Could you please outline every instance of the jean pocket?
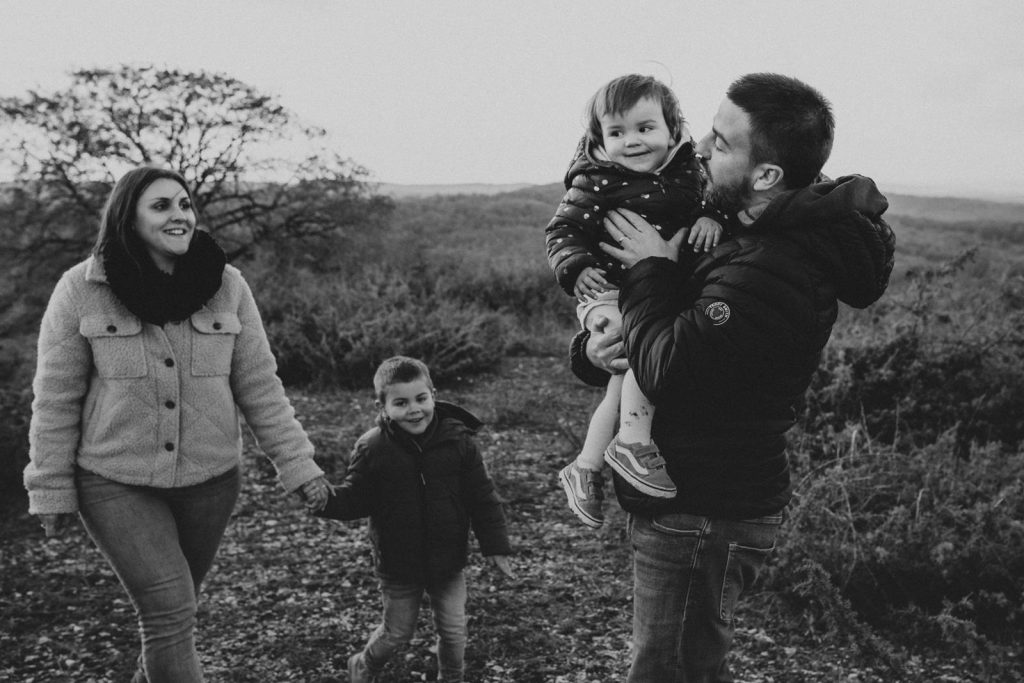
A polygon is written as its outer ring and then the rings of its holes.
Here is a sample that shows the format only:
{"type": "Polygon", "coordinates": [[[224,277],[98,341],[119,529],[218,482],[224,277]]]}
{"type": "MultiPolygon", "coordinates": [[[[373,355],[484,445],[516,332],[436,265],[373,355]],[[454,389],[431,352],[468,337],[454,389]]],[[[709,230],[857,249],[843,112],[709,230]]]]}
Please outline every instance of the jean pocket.
{"type": "Polygon", "coordinates": [[[651,528],[656,531],[667,535],[683,537],[698,537],[705,531],[707,524],[707,518],[683,513],[665,513],[651,517],[651,528]]]}
{"type": "Polygon", "coordinates": [[[722,621],[728,623],[732,622],[738,601],[743,592],[755,582],[769,554],[775,547],[773,542],[769,548],[757,548],[745,546],[735,543],[730,543],[726,563],[720,600],[720,617],[722,621]]]}

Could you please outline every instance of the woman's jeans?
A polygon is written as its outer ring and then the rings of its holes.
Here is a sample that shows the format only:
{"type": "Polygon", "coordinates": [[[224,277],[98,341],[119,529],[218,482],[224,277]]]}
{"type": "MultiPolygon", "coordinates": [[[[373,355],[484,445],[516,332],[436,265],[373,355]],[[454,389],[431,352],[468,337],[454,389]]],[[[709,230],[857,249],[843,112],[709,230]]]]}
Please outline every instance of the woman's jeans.
{"type": "Polygon", "coordinates": [[[198,485],[169,489],[121,484],[79,468],[76,473],[80,515],[88,532],[115,572],[131,599],[139,618],[145,679],[136,674],[136,680],[147,680],[151,683],[190,683],[204,680],[195,647],[194,634],[199,586],[211,566],[239,493],[241,477],[237,468],[198,485]]]}
{"type": "Polygon", "coordinates": [[[433,585],[399,583],[382,579],[380,583],[383,607],[383,621],[372,633],[362,653],[370,673],[376,674],[397,650],[407,644],[413,636],[424,592],[429,596],[437,637],[437,652],[439,668],[438,681],[449,683],[462,681],[464,673],[464,656],[468,635],[467,620],[465,610],[467,591],[464,572],[460,570],[449,579],[433,585]]]}
{"type": "Polygon", "coordinates": [[[775,542],[784,516],[780,513],[752,520],[736,521],[673,513],[650,517],[630,515],[629,525],[634,554],[634,601],[633,658],[628,678],[628,683],[725,683],[733,680],[725,660],[734,635],[734,612],[739,597],[755,580],[775,542]]]}

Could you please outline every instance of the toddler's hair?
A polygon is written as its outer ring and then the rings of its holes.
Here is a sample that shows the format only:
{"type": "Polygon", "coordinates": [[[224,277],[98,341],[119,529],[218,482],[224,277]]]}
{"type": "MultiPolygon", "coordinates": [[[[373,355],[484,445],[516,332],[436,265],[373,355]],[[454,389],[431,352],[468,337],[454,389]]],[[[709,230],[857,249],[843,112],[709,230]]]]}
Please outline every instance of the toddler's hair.
{"type": "Polygon", "coordinates": [[[430,389],[434,388],[427,365],[420,360],[404,356],[394,356],[383,361],[376,370],[373,379],[374,389],[377,400],[383,403],[386,399],[386,392],[388,387],[395,384],[411,382],[422,378],[430,389]]]}
{"type": "Polygon", "coordinates": [[[586,135],[590,144],[603,145],[603,138],[600,117],[607,114],[620,115],[627,111],[642,99],[649,98],[657,102],[661,105],[665,122],[674,141],[678,140],[685,122],[678,100],[670,88],[653,77],[636,74],[629,74],[612,80],[600,88],[590,99],[586,107],[587,129],[586,135]]]}

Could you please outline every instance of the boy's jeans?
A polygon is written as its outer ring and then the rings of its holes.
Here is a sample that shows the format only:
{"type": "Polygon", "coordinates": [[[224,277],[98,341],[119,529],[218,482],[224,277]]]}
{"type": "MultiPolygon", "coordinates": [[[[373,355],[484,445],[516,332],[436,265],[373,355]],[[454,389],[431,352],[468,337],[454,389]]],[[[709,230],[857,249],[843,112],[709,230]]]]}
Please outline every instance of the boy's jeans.
{"type": "Polygon", "coordinates": [[[203,681],[202,669],[195,650],[194,631],[198,589],[213,561],[241,487],[239,470],[235,468],[211,480],[194,486],[166,489],[121,484],[81,469],[76,472],[80,514],[86,529],[117,575],[135,607],[139,619],[145,679],[138,672],[133,680],[154,683],[190,683],[203,681]]]}
{"type": "Polygon", "coordinates": [[[627,683],[725,683],[733,680],[725,660],[733,639],[735,607],[740,594],[754,582],[768,554],[773,547],[784,516],[782,512],[757,519],[742,521],[717,519],[679,513],[650,516],[630,515],[629,526],[634,552],[634,608],[633,657],[627,683]]]}
{"type": "Polygon", "coordinates": [[[380,583],[383,607],[383,621],[372,633],[363,653],[368,668],[371,673],[379,672],[389,658],[401,647],[406,645],[413,636],[424,591],[429,597],[437,634],[437,650],[439,669],[438,681],[448,683],[464,681],[464,656],[468,635],[465,608],[467,593],[464,571],[460,570],[450,578],[435,585],[407,584],[382,579],[380,583]]]}

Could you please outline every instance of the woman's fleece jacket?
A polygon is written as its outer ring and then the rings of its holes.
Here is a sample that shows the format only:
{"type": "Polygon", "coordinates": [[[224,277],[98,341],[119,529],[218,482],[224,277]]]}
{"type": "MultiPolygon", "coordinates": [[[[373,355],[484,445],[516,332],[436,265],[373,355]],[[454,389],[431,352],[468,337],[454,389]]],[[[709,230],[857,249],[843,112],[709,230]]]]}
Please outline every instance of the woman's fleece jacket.
{"type": "Polygon", "coordinates": [[[469,528],[473,529],[483,556],[508,555],[511,551],[504,512],[472,434],[482,425],[475,416],[454,404],[438,401],[432,425],[425,434],[415,439],[384,417],[357,441],[345,478],[317,516],[341,520],[352,520],[368,516],[377,574],[384,579],[408,583],[430,583],[445,580],[466,565],[469,528]]]}
{"type": "Polygon", "coordinates": [[[108,285],[102,262],[92,257],[68,270],[55,287],[41,324],[30,431],[30,463],[23,474],[32,514],[72,513],[78,509],[74,475],[76,466],[123,484],[170,488],[199,484],[239,465],[242,446],[239,412],[253,431],[262,449],[269,455],[286,490],[292,490],[323,474],[312,458],[314,450],[285,394],[252,293],[237,268],[225,266],[219,290],[202,308],[183,321],[159,326],[143,322],[123,306],[108,285]]]}

